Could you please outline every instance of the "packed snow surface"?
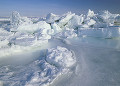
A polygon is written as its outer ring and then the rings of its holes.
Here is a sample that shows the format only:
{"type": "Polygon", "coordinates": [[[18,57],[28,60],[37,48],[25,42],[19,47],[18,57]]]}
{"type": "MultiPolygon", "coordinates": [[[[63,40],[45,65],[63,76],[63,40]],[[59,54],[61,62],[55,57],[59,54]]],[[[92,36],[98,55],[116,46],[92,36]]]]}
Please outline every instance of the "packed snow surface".
{"type": "Polygon", "coordinates": [[[18,12],[14,11],[8,19],[0,19],[0,86],[120,86],[120,67],[118,66],[120,62],[120,57],[119,59],[120,53],[120,14],[113,14],[108,11],[104,11],[97,13],[89,9],[87,15],[83,14],[77,15],[74,13],[69,12],[62,15],[57,15],[52,13],[48,14],[45,18],[33,18],[21,16],[18,12]]]}

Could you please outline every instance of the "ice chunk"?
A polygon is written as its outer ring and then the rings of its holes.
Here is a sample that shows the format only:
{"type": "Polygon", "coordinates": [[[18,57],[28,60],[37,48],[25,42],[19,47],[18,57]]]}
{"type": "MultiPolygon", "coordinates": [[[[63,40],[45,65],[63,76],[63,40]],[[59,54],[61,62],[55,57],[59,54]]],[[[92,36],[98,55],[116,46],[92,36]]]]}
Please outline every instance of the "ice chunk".
{"type": "Polygon", "coordinates": [[[114,24],[117,25],[119,25],[120,27],[120,15],[116,17],[115,20],[114,24]]]}
{"type": "Polygon", "coordinates": [[[87,17],[94,17],[95,15],[94,11],[91,11],[89,8],[87,15],[87,17]]]}
{"type": "Polygon", "coordinates": [[[64,14],[60,20],[59,20],[58,24],[60,27],[64,27],[75,14],[76,13],[67,12],[69,13],[64,14]]]}
{"type": "Polygon", "coordinates": [[[22,23],[20,14],[16,11],[14,11],[13,13],[12,11],[11,19],[11,23],[12,27],[17,28],[19,24],[20,25],[22,23]]]}
{"type": "Polygon", "coordinates": [[[51,27],[54,31],[54,35],[55,34],[62,31],[62,30],[56,23],[52,23],[51,26],[51,27]]]}
{"type": "Polygon", "coordinates": [[[112,14],[108,11],[103,11],[97,14],[94,13],[94,11],[89,10],[86,16],[86,17],[83,22],[83,25],[79,26],[85,28],[90,28],[88,27],[93,28],[104,28],[105,26],[105,28],[109,26],[113,26],[115,21],[115,18],[120,14],[112,14]]]}
{"type": "Polygon", "coordinates": [[[106,21],[107,25],[112,26],[114,25],[115,19],[118,15],[119,17],[119,14],[112,14],[108,11],[101,11],[103,12],[99,13],[100,19],[101,17],[104,21],[105,23],[106,21]]]}
{"type": "Polygon", "coordinates": [[[80,16],[76,15],[75,14],[69,22],[68,21],[67,27],[75,29],[77,28],[83,23],[84,19],[84,15],[82,13],[80,16]]]}
{"type": "Polygon", "coordinates": [[[58,46],[57,47],[57,48],[48,49],[46,58],[47,62],[54,65],[59,67],[63,67],[64,68],[73,66],[73,63],[74,65],[76,61],[74,56],[72,52],[66,48],[58,46]]]}
{"type": "Polygon", "coordinates": [[[56,15],[52,13],[49,13],[46,18],[46,22],[48,23],[52,23],[55,22],[60,19],[60,16],[56,15]]]}
{"type": "Polygon", "coordinates": [[[92,27],[93,28],[96,23],[95,17],[96,19],[96,13],[95,15],[94,11],[91,11],[90,8],[87,14],[82,22],[82,25],[79,26],[83,28],[87,28],[92,27]]]}
{"type": "Polygon", "coordinates": [[[25,17],[21,17],[19,13],[16,11],[14,11],[11,16],[10,20],[11,24],[11,31],[16,31],[16,30],[19,26],[24,25],[32,24],[33,23],[29,18],[25,17]]]}

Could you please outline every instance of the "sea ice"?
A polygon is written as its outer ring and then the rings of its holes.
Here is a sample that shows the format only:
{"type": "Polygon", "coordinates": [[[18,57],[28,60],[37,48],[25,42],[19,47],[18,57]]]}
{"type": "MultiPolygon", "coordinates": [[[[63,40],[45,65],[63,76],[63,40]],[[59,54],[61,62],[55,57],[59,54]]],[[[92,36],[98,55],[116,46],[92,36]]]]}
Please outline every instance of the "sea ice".
{"type": "MultiPolygon", "coordinates": [[[[103,64],[105,64],[97,61],[96,56],[98,56],[99,52],[97,54],[93,54],[93,50],[91,51],[92,48],[85,45],[82,47],[81,43],[78,43],[79,42],[87,43],[88,44],[93,43],[95,47],[98,43],[102,43],[101,46],[112,46],[112,43],[115,47],[119,47],[120,29],[120,15],[118,14],[112,14],[108,11],[104,11],[99,13],[95,13],[94,11],[89,10],[87,14],[85,15],[81,14],[77,15],[74,13],[69,12],[61,16],[53,14],[53,13],[48,14],[46,18],[37,18],[34,20],[33,18],[23,17],[17,12],[16,11],[12,13],[10,20],[10,24],[7,23],[3,25],[0,24],[0,57],[8,56],[17,54],[19,52],[34,51],[34,49],[38,48],[43,50],[44,45],[48,48],[45,49],[45,55],[44,55],[25,65],[10,65],[0,66],[0,85],[11,86],[42,86],[51,84],[59,75],[64,74],[68,72],[70,68],[74,70],[74,64],[76,64],[76,58],[73,51],[69,50],[70,49],[76,51],[75,54],[77,53],[78,57],[86,55],[86,51],[88,55],[89,56],[84,59],[89,62],[92,60],[95,62],[103,64]],[[53,47],[49,49],[47,46],[47,44],[51,41],[55,42],[52,44],[58,47],[57,48],[53,47]],[[73,44],[74,37],[79,37],[79,39],[77,39],[77,43],[75,41],[73,44]],[[94,57],[95,55],[95,58],[89,58],[90,55],[94,57]],[[64,46],[66,47],[61,47],[60,45],[64,46]],[[103,39],[105,39],[106,40],[100,41],[103,39]],[[109,40],[111,41],[107,40],[106,39],[111,39],[109,40]],[[92,53],[90,53],[89,54],[90,50],[92,53]]],[[[87,65],[86,64],[84,60],[83,62],[84,57],[79,57],[81,58],[77,59],[84,63],[78,66],[82,65],[83,67],[87,65]]],[[[93,72],[85,71],[88,75],[93,72]]],[[[89,70],[89,67],[85,68],[89,70]]],[[[51,44],[49,47],[53,46],[51,44]]],[[[89,79],[87,77],[88,81],[89,83],[89,79]]],[[[28,59],[26,61],[30,59],[28,57],[28,59]]],[[[88,77],[86,74],[84,75],[88,77]]],[[[18,59],[18,57],[15,58],[18,59]]],[[[24,57],[23,60],[25,60],[24,57]]]]}

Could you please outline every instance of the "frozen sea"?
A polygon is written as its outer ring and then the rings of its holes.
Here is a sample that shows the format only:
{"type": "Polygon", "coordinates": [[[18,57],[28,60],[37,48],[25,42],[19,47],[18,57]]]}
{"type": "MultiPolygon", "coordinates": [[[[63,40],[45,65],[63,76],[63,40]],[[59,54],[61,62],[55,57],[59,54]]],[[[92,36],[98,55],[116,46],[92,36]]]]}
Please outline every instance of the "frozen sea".
{"type": "MultiPolygon", "coordinates": [[[[119,86],[120,84],[120,65],[119,67],[120,61],[120,53],[119,40],[107,39],[86,38],[85,38],[77,38],[73,39],[68,39],[67,42],[61,41],[63,40],[55,39],[49,40],[48,47],[48,48],[53,47],[51,48],[58,46],[58,45],[69,49],[74,51],[75,53],[77,63],[76,67],[71,70],[71,72],[64,75],[62,75],[53,81],[53,83],[49,86],[119,86]]],[[[44,50],[42,50],[36,49],[38,50],[23,53],[18,55],[10,56],[12,57],[7,57],[7,60],[1,59],[0,66],[0,80],[5,84],[2,86],[22,86],[33,76],[32,73],[33,73],[32,70],[33,69],[35,73],[35,69],[34,69],[35,67],[37,72],[40,69],[35,65],[33,65],[34,62],[41,59],[42,56],[44,52],[44,50]],[[7,84],[5,83],[4,82],[7,82],[7,84]],[[28,75],[28,76],[26,75],[27,73],[28,75]]]]}
{"type": "Polygon", "coordinates": [[[56,15],[52,13],[48,14],[46,18],[30,18],[21,16],[17,11],[13,12],[10,18],[5,19],[3,18],[0,19],[0,86],[120,86],[120,28],[120,14],[112,14],[108,11],[104,11],[100,13],[95,14],[94,11],[89,10],[86,15],[80,14],[82,15],[77,15],[74,13],[69,12],[60,16],[61,15],[56,15]]]}

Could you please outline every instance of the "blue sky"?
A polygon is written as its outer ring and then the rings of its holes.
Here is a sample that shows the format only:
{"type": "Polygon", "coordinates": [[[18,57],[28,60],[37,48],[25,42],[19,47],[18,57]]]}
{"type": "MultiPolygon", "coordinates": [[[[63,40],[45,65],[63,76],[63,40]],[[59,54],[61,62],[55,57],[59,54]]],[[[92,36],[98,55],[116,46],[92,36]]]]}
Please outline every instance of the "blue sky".
{"type": "Polygon", "coordinates": [[[21,13],[22,15],[27,16],[44,16],[49,13],[51,12],[57,14],[62,14],[66,12],[71,11],[77,13],[77,14],[82,13],[86,13],[88,10],[89,9],[93,10],[97,12],[98,11],[104,10],[108,10],[113,13],[120,13],[120,0],[0,0],[0,16],[8,16],[10,15],[12,11],[17,11],[21,13]]]}

